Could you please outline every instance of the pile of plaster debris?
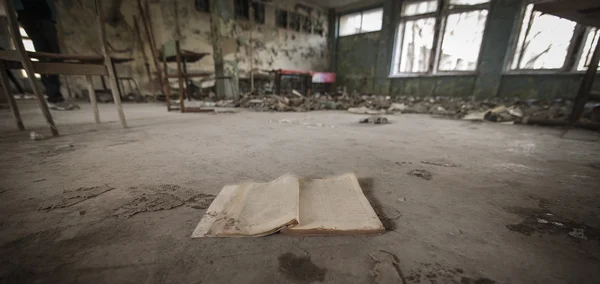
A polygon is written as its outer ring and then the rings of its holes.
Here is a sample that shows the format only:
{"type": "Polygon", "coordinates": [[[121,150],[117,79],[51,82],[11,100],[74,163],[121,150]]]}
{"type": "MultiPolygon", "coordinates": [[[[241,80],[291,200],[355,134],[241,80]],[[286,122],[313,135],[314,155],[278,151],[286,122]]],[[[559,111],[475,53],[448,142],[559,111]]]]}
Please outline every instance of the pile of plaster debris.
{"type": "MultiPolygon", "coordinates": [[[[255,95],[250,93],[243,95],[237,100],[223,100],[215,102],[205,102],[206,106],[225,107],[239,107],[266,112],[302,112],[320,110],[345,110],[353,113],[375,115],[398,113],[414,113],[438,115],[456,119],[479,120],[484,120],[496,122],[508,122],[519,121],[525,117],[539,119],[565,119],[571,111],[573,104],[572,100],[558,99],[549,100],[505,98],[476,99],[472,97],[466,97],[426,96],[422,97],[412,96],[394,96],[347,94],[323,94],[317,93],[312,96],[304,96],[296,92],[289,96],[275,95],[255,95]]],[[[581,122],[600,122],[600,104],[587,104],[581,122]]]]}

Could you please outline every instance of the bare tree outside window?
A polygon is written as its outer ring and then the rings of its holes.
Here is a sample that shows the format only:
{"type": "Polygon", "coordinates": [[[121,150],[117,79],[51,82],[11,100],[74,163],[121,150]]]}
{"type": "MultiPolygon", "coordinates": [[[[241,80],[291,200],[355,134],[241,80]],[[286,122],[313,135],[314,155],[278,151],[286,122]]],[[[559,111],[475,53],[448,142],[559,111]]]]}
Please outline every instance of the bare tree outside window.
{"type": "Polygon", "coordinates": [[[569,20],[546,14],[534,10],[534,4],[529,4],[526,9],[519,36],[517,48],[513,57],[512,69],[559,69],[563,67],[565,62],[575,27],[576,23],[569,20]]]}
{"type": "Polygon", "coordinates": [[[487,10],[474,11],[452,14],[447,17],[446,24],[440,55],[439,70],[448,71],[462,71],[475,70],[476,68],[488,12],[487,10]]]}
{"type": "Polygon", "coordinates": [[[396,43],[392,74],[415,73],[432,73],[453,71],[455,72],[472,71],[476,70],[489,8],[489,0],[452,0],[448,1],[428,0],[426,1],[407,1],[403,5],[396,43]]]}

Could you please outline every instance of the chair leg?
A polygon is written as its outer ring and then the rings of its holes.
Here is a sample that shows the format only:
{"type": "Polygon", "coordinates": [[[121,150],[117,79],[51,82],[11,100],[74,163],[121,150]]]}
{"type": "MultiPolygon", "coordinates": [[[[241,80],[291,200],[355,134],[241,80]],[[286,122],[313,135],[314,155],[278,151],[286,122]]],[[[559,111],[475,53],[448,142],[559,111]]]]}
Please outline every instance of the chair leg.
{"type": "Polygon", "coordinates": [[[3,68],[2,62],[0,62],[0,83],[2,86],[2,91],[6,96],[10,107],[13,113],[18,129],[22,131],[25,130],[16,101],[11,91],[7,74],[6,72],[7,70],[3,68]]]}
{"type": "Polygon", "coordinates": [[[110,58],[108,59],[110,62],[110,66],[106,66],[109,71],[108,71],[111,89],[112,91],[114,102],[117,108],[117,110],[121,124],[123,128],[127,128],[127,125],[126,120],[122,106],[121,99],[121,95],[120,90],[115,72],[115,68],[114,64],[110,58]]]}
{"type": "Polygon", "coordinates": [[[86,75],[86,80],[87,80],[89,96],[90,100],[93,110],[95,122],[96,124],[100,124],[100,119],[98,107],[97,100],[93,83],[93,79],[90,75],[86,75]]]}
{"type": "Polygon", "coordinates": [[[127,128],[127,125],[121,102],[121,96],[117,79],[114,63],[111,58],[108,52],[107,45],[108,45],[106,36],[106,32],[104,26],[104,16],[102,6],[102,1],[98,0],[95,0],[96,7],[96,11],[97,23],[99,31],[101,44],[102,54],[104,58],[105,67],[109,76],[109,79],[114,101],[116,106],[120,121],[123,128],[127,128]]]}

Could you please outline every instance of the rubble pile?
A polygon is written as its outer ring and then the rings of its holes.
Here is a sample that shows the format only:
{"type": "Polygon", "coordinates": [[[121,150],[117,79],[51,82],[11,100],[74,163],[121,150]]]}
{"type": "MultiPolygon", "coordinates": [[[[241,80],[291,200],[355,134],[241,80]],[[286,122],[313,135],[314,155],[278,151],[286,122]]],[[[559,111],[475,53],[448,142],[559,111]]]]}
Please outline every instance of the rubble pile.
{"type": "MultiPolygon", "coordinates": [[[[565,119],[572,110],[572,101],[563,99],[543,100],[533,99],[501,98],[476,99],[472,97],[463,97],[427,96],[423,97],[411,96],[397,96],[393,97],[378,95],[341,94],[333,95],[317,93],[313,96],[307,97],[296,92],[290,96],[270,95],[259,96],[251,94],[242,95],[239,100],[220,101],[215,104],[219,106],[248,108],[256,111],[297,112],[302,112],[318,110],[346,110],[353,113],[376,115],[394,113],[414,113],[438,115],[458,119],[483,120],[498,122],[516,121],[526,117],[534,117],[540,119],[565,119]]],[[[588,105],[583,116],[583,120],[592,120],[595,116],[594,108],[598,109],[597,105],[588,105]]]]}

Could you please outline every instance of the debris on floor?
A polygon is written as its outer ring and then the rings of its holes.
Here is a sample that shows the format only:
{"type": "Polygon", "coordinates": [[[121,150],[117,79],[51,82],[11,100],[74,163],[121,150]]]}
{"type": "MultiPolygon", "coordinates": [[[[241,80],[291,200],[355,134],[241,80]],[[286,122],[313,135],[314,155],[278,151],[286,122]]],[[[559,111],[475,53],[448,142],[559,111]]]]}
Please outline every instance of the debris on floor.
{"type": "Polygon", "coordinates": [[[386,251],[380,250],[381,251],[376,251],[369,254],[370,258],[373,263],[373,267],[371,270],[371,274],[374,279],[373,283],[382,284],[388,284],[403,283],[403,277],[402,273],[400,269],[399,262],[398,258],[393,254],[386,251]]]}
{"type": "Polygon", "coordinates": [[[385,230],[380,220],[366,198],[354,174],[346,174],[339,176],[320,179],[300,179],[291,174],[287,174],[267,183],[246,182],[242,184],[225,186],[214,200],[192,234],[192,238],[215,237],[265,236],[279,231],[291,235],[328,235],[351,234],[374,234],[381,233],[385,230]],[[343,207],[339,206],[340,202],[345,203],[343,207]]]}
{"type": "Polygon", "coordinates": [[[558,235],[562,234],[578,240],[592,240],[600,242],[600,230],[583,224],[579,224],[568,219],[555,214],[546,209],[547,206],[540,206],[540,208],[509,207],[504,209],[510,213],[516,214],[524,218],[522,221],[516,224],[505,225],[509,230],[521,233],[525,235],[530,236],[536,233],[541,234],[558,235]]]}
{"type": "Polygon", "coordinates": [[[267,121],[272,123],[275,122],[281,124],[296,124],[305,126],[308,128],[321,128],[326,127],[331,128],[335,128],[335,126],[333,125],[327,125],[323,123],[319,122],[314,122],[307,119],[302,120],[288,119],[281,119],[279,120],[271,120],[267,121]]]}
{"type": "Polygon", "coordinates": [[[424,169],[414,169],[410,171],[409,170],[408,175],[419,177],[426,180],[431,180],[433,176],[430,172],[424,169]]]}
{"type": "Polygon", "coordinates": [[[424,160],[420,162],[424,164],[439,166],[444,167],[460,167],[461,165],[453,163],[444,159],[436,159],[434,160],[424,160]]]}
{"type": "Polygon", "coordinates": [[[386,117],[382,116],[370,116],[370,117],[359,120],[359,123],[367,124],[365,123],[374,124],[386,124],[388,123],[388,119],[386,117]]]}
{"type": "Polygon", "coordinates": [[[171,209],[186,205],[191,208],[196,209],[206,209],[215,197],[214,195],[200,193],[195,190],[181,187],[177,185],[165,184],[157,185],[143,185],[129,188],[129,190],[136,198],[129,202],[117,210],[114,215],[120,218],[128,218],[139,213],[146,212],[152,212],[171,209]]]}
{"type": "Polygon", "coordinates": [[[34,131],[31,131],[30,134],[30,139],[34,141],[37,141],[42,140],[46,138],[45,136],[34,131]]]}
{"type": "Polygon", "coordinates": [[[288,277],[295,281],[302,283],[307,283],[320,282],[324,281],[327,269],[318,267],[311,261],[309,256],[297,256],[292,253],[288,252],[288,253],[283,254],[278,257],[279,267],[279,271],[288,277]]]}
{"type": "Polygon", "coordinates": [[[38,205],[38,210],[51,210],[57,208],[62,208],[69,207],[114,189],[108,185],[101,185],[103,186],[87,187],[81,187],[74,190],[68,190],[64,191],[61,195],[54,196],[41,202],[39,206],[38,205]]]}

